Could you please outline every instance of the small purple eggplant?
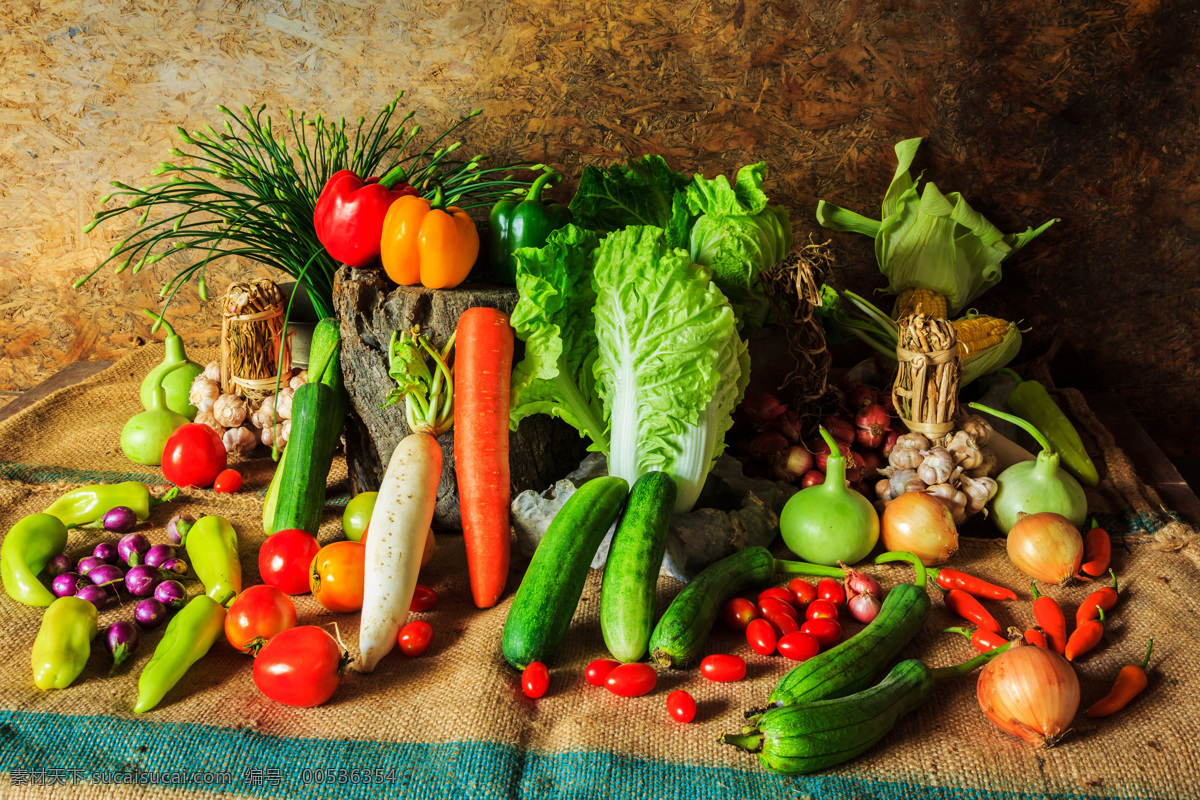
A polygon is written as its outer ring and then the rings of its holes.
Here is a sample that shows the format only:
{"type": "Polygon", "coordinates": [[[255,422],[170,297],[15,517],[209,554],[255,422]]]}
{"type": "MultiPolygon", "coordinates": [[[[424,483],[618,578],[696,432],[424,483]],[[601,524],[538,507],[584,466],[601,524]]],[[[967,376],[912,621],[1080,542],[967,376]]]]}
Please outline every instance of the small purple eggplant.
{"type": "Polygon", "coordinates": [[[162,579],[159,569],[145,565],[139,565],[131,568],[124,577],[126,589],[135,597],[150,597],[158,584],[162,579]]]}
{"type": "Polygon", "coordinates": [[[124,535],[118,543],[118,550],[122,561],[130,566],[136,566],[142,563],[144,555],[150,548],[150,543],[146,536],[139,532],[124,535]]]}
{"type": "Polygon", "coordinates": [[[176,557],[168,560],[159,565],[161,570],[183,576],[187,575],[189,568],[187,563],[181,558],[176,557]]]}
{"type": "Polygon", "coordinates": [[[102,610],[106,605],[109,597],[105,587],[96,585],[91,585],[81,588],[74,596],[90,602],[99,610],[102,610]]]}
{"type": "Polygon", "coordinates": [[[136,514],[132,509],[122,506],[118,506],[107,512],[102,519],[103,528],[109,532],[125,534],[132,530],[137,525],[138,521],[136,514]]]}
{"type": "Polygon", "coordinates": [[[102,564],[101,566],[95,567],[88,572],[87,577],[93,583],[99,585],[111,585],[123,579],[125,575],[121,568],[115,565],[102,564]]]}
{"type": "Polygon", "coordinates": [[[171,610],[177,610],[183,607],[187,601],[187,592],[183,584],[175,580],[165,580],[155,587],[153,597],[171,610]]]}
{"type": "Polygon", "coordinates": [[[196,521],[194,517],[186,515],[176,515],[167,523],[166,530],[169,538],[173,544],[180,545],[184,544],[187,534],[191,527],[196,521]]]}
{"type": "Polygon", "coordinates": [[[145,553],[144,562],[147,566],[160,567],[164,562],[176,557],[176,550],[174,546],[167,544],[158,544],[153,546],[145,553]]]}
{"type": "Polygon", "coordinates": [[[138,627],[127,621],[119,621],[109,626],[105,631],[104,640],[106,645],[112,654],[114,662],[109,674],[113,674],[136,649],[140,639],[140,633],[138,627]]]}
{"type": "Polygon", "coordinates": [[[168,613],[164,604],[153,598],[145,598],[136,604],[134,614],[135,621],[144,628],[151,629],[158,627],[166,620],[168,613]]]}
{"type": "Polygon", "coordinates": [[[100,559],[93,556],[87,556],[79,560],[74,571],[82,576],[86,576],[93,569],[100,566],[103,566],[105,562],[100,559]]]}
{"type": "Polygon", "coordinates": [[[66,573],[73,573],[75,564],[69,557],[64,554],[59,554],[52,557],[47,564],[46,569],[47,574],[53,578],[66,573]]]}
{"type": "Polygon", "coordinates": [[[73,572],[66,572],[56,576],[51,583],[51,589],[56,597],[60,597],[75,596],[81,588],[91,585],[89,581],[78,574],[73,572]]]}
{"type": "Polygon", "coordinates": [[[99,559],[107,564],[117,564],[119,556],[118,550],[116,544],[109,542],[102,542],[95,547],[92,556],[99,559]]]}

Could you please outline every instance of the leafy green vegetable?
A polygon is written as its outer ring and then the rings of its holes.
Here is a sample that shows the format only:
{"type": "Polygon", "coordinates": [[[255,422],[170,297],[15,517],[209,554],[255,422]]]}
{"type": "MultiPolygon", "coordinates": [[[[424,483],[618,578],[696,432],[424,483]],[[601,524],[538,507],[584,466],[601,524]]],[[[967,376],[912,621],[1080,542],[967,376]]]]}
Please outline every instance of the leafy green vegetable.
{"type": "Polygon", "coordinates": [[[685,250],[668,247],[663,229],[651,226],[632,226],[607,236],[596,251],[594,273],[596,338],[599,348],[594,372],[610,421],[609,473],[633,483],[641,474],[657,469],[670,474],[678,486],[676,511],[689,511],[694,504],[715,459],[724,448],[724,435],[732,424],[732,411],[741,398],[749,379],[749,357],[732,310],[707,268],[693,263],[685,250]]]}
{"type": "Polygon", "coordinates": [[[888,291],[897,294],[910,287],[931,289],[946,296],[951,314],[957,314],[984,291],[1001,280],[1001,262],[1027,244],[1057,220],[1051,219],[1036,229],[1030,228],[1019,234],[1005,234],[972,208],[958,192],[944,194],[931,182],[918,194],[917,181],[908,173],[922,138],[903,140],[895,146],[898,162],[895,174],[882,203],[882,221],[874,220],[823,201],[818,202],[817,220],[829,229],[855,232],[874,237],[877,260],[881,271],[889,280],[888,291]]]}
{"type": "Polygon", "coordinates": [[[638,159],[632,159],[625,165],[615,164],[605,170],[589,165],[582,172],[576,193],[569,205],[576,224],[584,228],[601,231],[614,231],[630,225],[650,225],[677,230],[678,220],[673,224],[676,192],[688,186],[688,178],[671,170],[662,156],[648,155],[638,159]]]}

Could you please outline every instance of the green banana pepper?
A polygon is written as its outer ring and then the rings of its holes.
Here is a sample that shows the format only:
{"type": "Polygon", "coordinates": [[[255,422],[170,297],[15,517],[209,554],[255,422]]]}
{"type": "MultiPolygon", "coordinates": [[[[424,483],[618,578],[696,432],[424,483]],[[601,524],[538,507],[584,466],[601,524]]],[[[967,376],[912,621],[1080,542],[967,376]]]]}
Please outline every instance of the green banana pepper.
{"type": "Polygon", "coordinates": [[[238,553],[238,543],[236,531],[229,522],[219,516],[206,516],[199,519],[188,531],[185,545],[193,571],[204,585],[207,596],[227,606],[242,589],[241,566],[238,553]]]}
{"type": "Polygon", "coordinates": [[[567,225],[572,219],[568,206],[554,202],[543,203],[540,195],[549,182],[559,180],[562,175],[548,170],[536,179],[523,199],[519,196],[507,197],[496,203],[489,215],[489,228],[493,274],[497,283],[507,285],[515,285],[516,263],[513,253],[521,247],[543,248],[551,231],[567,225]]]}
{"type": "Polygon", "coordinates": [[[1023,380],[1009,369],[1003,372],[1019,382],[1007,397],[1006,403],[1013,413],[1034,425],[1048,440],[1061,459],[1062,466],[1085,486],[1098,487],[1099,479],[1097,469],[1088,455],[1080,437],[1073,425],[1040,382],[1032,380],[1023,380]]]}
{"type": "Polygon", "coordinates": [[[63,553],[67,539],[67,529],[58,518],[44,513],[36,513],[27,516],[16,523],[0,545],[0,575],[5,589],[12,599],[31,606],[48,607],[57,599],[37,577],[52,557],[63,553]]]}
{"type": "Polygon", "coordinates": [[[82,527],[96,527],[106,513],[116,507],[124,506],[134,511],[139,521],[143,521],[149,517],[150,508],[172,501],[178,495],[178,489],[174,486],[159,499],[151,495],[148,487],[141,482],[131,481],[120,483],[83,486],[68,492],[53,503],[44,513],[57,517],[67,528],[82,527]]]}
{"type": "Polygon", "coordinates": [[[85,666],[91,651],[91,642],[98,633],[98,611],[93,603],[74,597],[63,597],[55,599],[46,611],[32,649],[32,667],[35,685],[42,690],[66,688],[77,678],[85,666]]]}
{"type": "Polygon", "coordinates": [[[207,596],[201,595],[192,599],[170,622],[161,640],[140,675],[138,685],[138,698],[133,710],[137,713],[143,713],[155,708],[169,690],[174,687],[192,665],[205,655],[224,631],[225,609],[219,602],[207,596]]]}

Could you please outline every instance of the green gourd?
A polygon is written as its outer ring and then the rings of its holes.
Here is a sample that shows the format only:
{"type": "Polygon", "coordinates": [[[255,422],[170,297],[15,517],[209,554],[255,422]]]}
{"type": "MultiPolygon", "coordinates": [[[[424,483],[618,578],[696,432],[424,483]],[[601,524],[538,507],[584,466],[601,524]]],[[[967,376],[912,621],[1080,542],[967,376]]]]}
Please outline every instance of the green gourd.
{"type": "Polygon", "coordinates": [[[1042,448],[1035,461],[1023,461],[1009,467],[997,477],[998,490],[992,501],[992,518],[998,528],[1006,535],[1023,514],[1046,512],[1057,513],[1071,521],[1078,529],[1084,527],[1087,515],[1087,500],[1083,489],[1077,480],[1059,466],[1060,458],[1048,441],[1035,426],[1017,416],[999,412],[977,403],[969,403],[971,408],[988,413],[1019,426],[1028,432],[1042,448]]]}
{"type": "Polygon", "coordinates": [[[804,561],[822,565],[853,564],[866,557],[878,541],[880,529],[879,516],[870,502],[861,494],[846,485],[846,460],[832,436],[822,427],[819,432],[830,448],[824,483],[805,488],[788,500],[780,516],[780,532],[789,549],[804,561]]]}
{"type": "Polygon", "coordinates": [[[165,353],[163,362],[151,370],[144,379],[140,388],[140,400],[145,410],[150,410],[156,382],[160,377],[170,375],[162,381],[166,405],[170,410],[185,417],[188,422],[194,421],[198,410],[190,401],[191,386],[196,376],[204,373],[204,367],[187,359],[182,338],[176,334],[172,326],[161,316],[143,308],[144,313],[156,321],[152,331],[162,327],[167,335],[164,341],[165,353]]]}
{"type": "Polygon", "coordinates": [[[151,398],[146,410],[132,417],[123,428],[121,436],[121,449],[132,461],[145,465],[161,465],[163,450],[170,435],[181,426],[189,422],[187,417],[172,410],[167,405],[163,385],[167,376],[184,367],[177,363],[158,375],[151,387],[151,398]]]}

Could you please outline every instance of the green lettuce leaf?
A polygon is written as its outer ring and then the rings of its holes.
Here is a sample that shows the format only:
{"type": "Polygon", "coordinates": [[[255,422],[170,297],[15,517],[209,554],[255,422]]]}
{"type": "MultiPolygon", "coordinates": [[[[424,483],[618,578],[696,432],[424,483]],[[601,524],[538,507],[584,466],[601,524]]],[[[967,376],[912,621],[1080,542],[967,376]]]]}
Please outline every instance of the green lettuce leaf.
{"type": "Polygon", "coordinates": [[[609,472],[632,483],[643,473],[659,469],[671,475],[678,487],[676,512],[691,510],[716,457],[723,451],[725,433],[731,426],[733,409],[741,399],[749,378],[749,357],[730,304],[712,280],[708,268],[693,263],[685,250],[668,247],[663,229],[651,226],[632,226],[607,236],[596,251],[594,270],[596,337],[600,351],[593,370],[610,420],[609,472]]]}
{"type": "Polygon", "coordinates": [[[662,156],[648,155],[638,159],[632,159],[625,165],[612,165],[606,171],[589,164],[582,172],[576,193],[570,203],[570,210],[576,223],[584,228],[601,231],[614,231],[630,225],[653,225],[666,229],[672,222],[675,193],[688,186],[688,179],[683,175],[672,171],[662,156]]]}

